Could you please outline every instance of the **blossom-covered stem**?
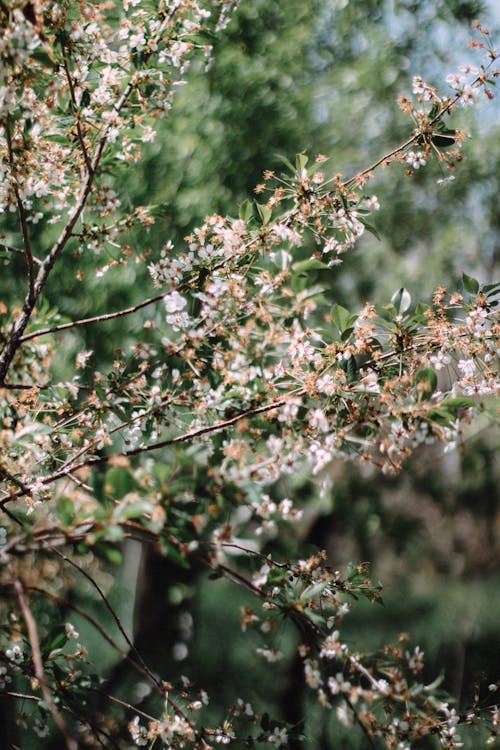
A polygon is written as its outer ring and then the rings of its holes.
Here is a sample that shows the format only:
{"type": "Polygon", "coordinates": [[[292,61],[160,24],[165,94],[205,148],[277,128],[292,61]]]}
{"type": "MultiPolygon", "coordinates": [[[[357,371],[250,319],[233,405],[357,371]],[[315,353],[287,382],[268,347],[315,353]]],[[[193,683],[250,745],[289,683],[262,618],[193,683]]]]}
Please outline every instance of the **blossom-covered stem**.
{"type": "MultiPolygon", "coordinates": [[[[418,130],[414,135],[392,150],[388,153],[376,160],[372,165],[361,171],[352,177],[340,183],[339,187],[344,189],[356,184],[361,184],[364,179],[369,177],[374,170],[383,164],[387,164],[395,157],[421,138],[421,134],[418,130]]],[[[440,122],[444,116],[452,111],[459,101],[461,97],[460,92],[450,100],[445,103],[428,123],[428,127],[430,128],[440,122]]],[[[475,87],[483,81],[484,75],[476,77],[470,86],[475,87]]],[[[493,65],[497,61],[499,56],[492,56],[491,61],[485,71],[493,65]]]]}
{"type": "MultiPolygon", "coordinates": [[[[175,437],[135,449],[105,456],[94,456],[77,464],[73,463],[92,449],[93,445],[88,445],[83,448],[74,456],[69,459],[62,467],[52,474],[46,477],[41,481],[45,486],[57,480],[86,466],[108,462],[119,455],[131,456],[141,454],[191,440],[206,434],[227,428],[246,418],[275,410],[287,404],[288,398],[283,398],[268,404],[243,411],[229,419],[179,435],[175,437]]],[[[293,396],[300,397],[306,392],[302,389],[293,392],[293,396]]],[[[14,495],[10,497],[2,499],[0,506],[10,499],[14,499],[14,495]]]]}
{"type": "MultiPolygon", "coordinates": [[[[20,339],[26,328],[37,300],[46,284],[49,275],[57,259],[72,235],[75,226],[81,215],[91,191],[94,181],[94,176],[103,155],[109,136],[110,124],[108,124],[100,139],[91,162],[89,170],[81,187],[80,194],[64,228],[42,264],[38,273],[34,284],[25,300],[22,312],[13,325],[5,346],[0,356],[0,386],[4,383],[10,365],[20,344],[20,339]]],[[[114,108],[117,114],[123,109],[133,89],[133,85],[130,81],[114,108]]]]}
{"type": "Polygon", "coordinates": [[[27,600],[23,584],[19,579],[15,579],[13,585],[26,626],[32,653],[34,671],[41,688],[43,698],[54,721],[63,736],[67,750],[78,750],[78,744],[74,738],[70,735],[65,722],[55,703],[52,693],[48,684],[42,657],[39,638],[36,623],[27,600]]]}
{"type": "Polygon", "coordinates": [[[82,153],[83,158],[87,169],[88,174],[91,174],[93,168],[85,142],[84,135],[82,131],[80,117],[77,105],[73,80],[68,62],[67,53],[68,52],[64,44],[61,41],[61,47],[63,59],[63,65],[70,94],[71,105],[75,119],[78,140],[82,153]]]}
{"type": "Polygon", "coordinates": [[[358,714],[355,707],[347,694],[343,694],[343,698],[350,709],[353,715],[356,722],[360,727],[368,742],[371,749],[376,750],[376,746],[372,737],[368,729],[358,714]]]}
{"type": "MultiPolygon", "coordinates": [[[[243,419],[265,413],[287,405],[288,398],[286,397],[265,405],[244,411],[227,420],[222,420],[212,425],[188,432],[171,439],[148,445],[141,448],[125,451],[125,455],[129,456],[147,452],[178,443],[185,442],[208,433],[225,429],[243,419]]],[[[299,389],[292,394],[297,397],[303,396],[305,392],[303,389],[299,389]]]]}
{"type": "Polygon", "coordinates": [[[30,240],[27,225],[27,218],[24,204],[19,191],[16,175],[16,168],[13,150],[9,116],[8,115],[4,125],[10,166],[12,174],[13,186],[17,204],[20,227],[23,239],[24,249],[23,254],[25,257],[28,276],[28,294],[25,304],[29,305],[34,303],[34,281],[35,277],[34,270],[34,263],[30,240]]]}

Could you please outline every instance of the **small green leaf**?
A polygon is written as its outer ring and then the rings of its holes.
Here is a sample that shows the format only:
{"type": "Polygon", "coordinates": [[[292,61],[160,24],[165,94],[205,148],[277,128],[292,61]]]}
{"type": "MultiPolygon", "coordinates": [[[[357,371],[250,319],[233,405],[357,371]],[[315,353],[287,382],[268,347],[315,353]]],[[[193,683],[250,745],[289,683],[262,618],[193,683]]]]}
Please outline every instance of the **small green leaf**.
{"type": "Polygon", "coordinates": [[[53,628],[44,641],[43,649],[43,654],[46,656],[57,649],[61,649],[66,644],[67,640],[66,630],[64,625],[58,624],[53,628]]]}
{"type": "Polygon", "coordinates": [[[291,281],[291,285],[292,289],[295,293],[299,293],[303,291],[306,287],[308,283],[307,273],[299,273],[293,275],[291,281]]]}
{"type": "Polygon", "coordinates": [[[80,105],[82,109],[83,108],[87,107],[90,103],[90,94],[89,89],[85,88],[82,93],[80,105]]]}
{"type": "Polygon", "coordinates": [[[296,169],[289,160],[285,157],[279,154],[274,155],[283,163],[292,174],[296,174],[296,169]]]}
{"type": "Polygon", "coordinates": [[[305,260],[294,263],[292,267],[294,272],[303,273],[308,271],[313,270],[327,269],[329,267],[324,262],[316,258],[310,258],[305,260]]]}
{"type": "Polygon", "coordinates": [[[335,304],[331,309],[330,313],[330,317],[332,321],[336,326],[341,334],[348,327],[351,316],[350,312],[345,308],[339,304],[335,304]]]}
{"type": "Polygon", "coordinates": [[[439,148],[446,148],[452,146],[456,141],[456,136],[457,134],[455,130],[449,130],[444,128],[440,129],[438,133],[433,133],[431,137],[431,142],[439,148]]]}
{"type": "Polygon", "coordinates": [[[153,508],[153,504],[149,501],[142,499],[138,499],[131,502],[126,502],[127,498],[123,501],[124,502],[117,505],[113,513],[113,517],[116,522],[120,522],[134,518],[138,518],[150,513],[153,508]]]}
{"type": "Polygon", "coordinates": [[[121,551],[117,548],[106,545],[103,549],[104,554],[110,563],[118,565],[122,563],[123,557],[121,551]]]}
{"type": "Polygon", "coordinates": [[[311,585],[307,587],[300,595],[300,601],[305,602],[319,597],[324,590],[329,584],[325,580],[311,585]]]}
{"type": "Polygon", "coordinates": [[[426,303],[420,301],[416,303],[415,311],[416,315],[420,316],[427,312],[429,309],[430,311],[430,306],[426,303]]]}
{"type": "Polygon", "coordinates": [[[365,220],[361,216],[357,216],[358,220],[362,223],[367,231],[371,233],[374,237],[380,241],[381,237],[377,229],[371,224],[365,220]]]}
{"type": "Polygon", "coordinates": [[[296,172],[301,173],[303,169],[305,169],[307,165],[308,161],[308,159],[307,155],[303,153],[300,153],[296,155],[296,172]]]}
{"type": "Polygon", "coordinates": [[[185,569],[190,569],[190,564],[188,560],[180,554],[176,546],[167,540],[163,536],[160,540],[160,544],[167,557],[176,563],[181,567],[185,569]]]}
{"type": "Polygon", "coordinates": [[[354,327],[350,325],[348,325],[348,327],[343,330],[341,336],[341,341],[344,342],[348,341],[348,340],[353,332],[354,331],[354,327]]]}
{"type": "Polygon", "coordinates": [[[411,296],[406,288],[401,288],[391,297],[391,301],[398,314],[402,314],[408,310],[411,304],[411,296]]]}
{"type": "Polygon", "coordinates": [[[63,496],[57,501],[56,512],[57,517],[61,523],[65,526],[69,524],[73,519],[75,515],[75,508],[74,504],[70,498],[66,496],[63,496]]]}
{"type": "Polygon", "coordinates": [[[130,492],[136,487],[136,483],[127,467],[112,467],[106,474],[104,488],[106,493],[116,499],[120,499],[130,492]]]}
{"type": "Polygon", "coordinates": [[[252,218],[253,214],[253,205],[251,201],[247,199],[240,204],[239,209],[239,219],[246,223],[252,218]]]}
{"type": "Polygon", "coordinates": [[[269,223],[272,213],[271,209],[263,204],[256,203],[256,207],[259,215],[261,219],[263,225],[265,226],[269,223]]]}
{"type": "Polygon", "coordinates": [[[346,369],[348,385],[352,385],[353,383],[357,382],[358,378],[357,368],[357,364],[354,356],[351,356],[347,362],[347,367],[346,369]]]}
{"type": "Polygon", "coordinates": [[[432,120],[433,119],[439,114],[441,105],[438,103],[434,103],[430,110],[429,109],[428,118],[432,120]]]}
{"type": "Polygon", "coordinates": [[[456,409],[473,407],[475,404],[474,398],[464,396],[462,397],[451,397],[444,399],[441,403],[441,405],[447,408],[456,408],[456,409]]]}
{"type": "Polygon", "coordinates": [[[464,273],[462,275],[462,281],[465,291],[472,295],[477,295],[479,291],[480,287],[479,282],[474,278],[464,273]]]}

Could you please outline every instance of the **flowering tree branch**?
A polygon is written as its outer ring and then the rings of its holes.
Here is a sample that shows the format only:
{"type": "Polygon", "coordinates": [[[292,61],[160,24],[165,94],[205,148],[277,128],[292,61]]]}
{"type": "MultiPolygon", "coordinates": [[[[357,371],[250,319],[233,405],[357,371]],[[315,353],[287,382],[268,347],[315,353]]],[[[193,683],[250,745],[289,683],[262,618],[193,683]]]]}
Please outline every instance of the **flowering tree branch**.
{"type": "MultiPolygon", "coordinates": [[[[403,286],[382,306],[367,304],[355,312],[333,303],[322,281],[367,230],[376,233],[368,218],[380,205],[363,187],[380,166],[399,161],[411,175],[433,157],[453,168],[460,157],[461,133],[446,129],[447,117],[482,91],[491,99],[497,55],[484,28],[478,28],[486,64],[449,77],[452,95],[444,95],[416,76],[411,96],[400,97],[400,107],[412,118],[410,136],[352,177],[328,176],[322,157],[311,163],[303,153],[282,174],[266,171],[255,202],[242,205],[239,217],[210,215],[176,248],[170,240],[150,258],[148,272],[158,292],[124,308],[54,325],[41,304],[69,250],[89,259],[119,245],[122,237],[135,224],[145,231],[153,221],[148,207],[121,211],[116,165],[132,172],[160,119],[166,116],[193,54],[211,57],[211,38],[224,26],[235,3],[186,1],[103,5],[83,2],[1,4],[0,93],[5,109],[0,136],[0,215],[15,214],[20,238],[1,247],[25,259],[27,290],[19,307],[2,305],[0,368],[2,442],[0,555],[9,565],[3,587],[20,616],[4,626],[0,647],[0,691],[13,698],[26,695],[38,717],[31,725],[40,736],[49,731],[46,719],[53,721],[69,750],[76,747],[77,721],[83,721],[86,745],[194,747],[198,750],[237,741],[283,747],[301,731],[236,697],[220,722],[204,720],[209,695],[183,679],[165,678],[144,658],[123,625],[96,570],[129,539],[161,551],[180,566],[201,565],[254,597],[242,608],[241,626],[263,640],[255,655],[272,664],[285,658],[276,635],[277,622],[290,622],[301,639],[296,650],[307,690],[327,713],[334,708],[339,721],[358,724],[368,746],[406,749],[433,732],[446,750],[457,747],[456,724],[472,724],[472,714],[458,715],[422,677],[423,653],[403,638],[380,653],[358,653],[344,635],[343,620],[359,597],[380,602],[381,586],[371,581],[366,564],[349,565],[345,574],[331,569],[323,552],[293,562],[268,554],[267,536],[300,521],[302,512],[290,498],[274,499],[282,480],[300,469],[318,484],[328,485],[331,464],[339,458],[370,462],[393,474],[420,445],[441,443],[446,450],[461,440],[465,425],[490,411],[490,399],[498,392],[496,287],[463,274],[463,290],[451,293],[439,286],[430,303],[415,303],[403,286]],[[26,592],[41,595],[53,621],[60,619],[60,607],[75,612],[153,688],[150,711],[101,687],[103,677],[79,644],[73,653],[67,645],[76,632],[71,623],[41,629],[26,592]],[[115,340],[112,363],[85,349],[59,367],[60,353],[47,336],[126,317],[157,303],[143,340],[115,340]],[[120,648],[97,617],[67,599],[74,570],[81,574],[128,647],[120,648]],[[86,717],[80,708],[91,694],[105,700],[121,716],[86,717]],[[32,255],[38,222],[52,239],[42,258],[32,255]],[[60,587],[41,585],[46,567],[60,587]]],[[[473,700],[472,711],[485,714],[495,737],[500,717],[487,701],[473,700]]]]}

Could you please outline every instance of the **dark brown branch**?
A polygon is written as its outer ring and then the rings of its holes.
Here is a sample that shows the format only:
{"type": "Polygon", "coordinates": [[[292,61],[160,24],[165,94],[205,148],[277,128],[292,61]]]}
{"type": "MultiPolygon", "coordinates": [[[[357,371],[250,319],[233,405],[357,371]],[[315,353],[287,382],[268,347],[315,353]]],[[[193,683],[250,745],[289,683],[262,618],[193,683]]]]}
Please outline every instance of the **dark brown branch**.
{"type": "Polygon", "coordinates": [[[35,331],[20,337],[19,342],[22,343],[37,337],[90,324],[102,322],[122,317],[133,313],[162,299],[168,292],[163,293],[150,298],[141,302],[136,305],[117,311],[110,313],[99,315],[70,322],[35,331]]]}
{"type": "MultiPolygon", "coordinates": [[[[13,254],[25,256],[25,251],[19,248],[18,248],[0,243],[0,252],[3,251],[13,253],[13,254]]],[[[34,263],[40,266],[43,262],[34,255],[32,257],[34,263]]]]}
{"type": "MultiPolygon", "coordinates": [[[[140,454],[190,440],[212,432],[225,429],[246,418],[271,411],[286,405],[288,400],[287,398],[283,398],[271,403],[250,409],[226,420],[222,420],[211,425],[180,435],[176,437],[131,450],[125,451],[123,455],[130,456],[140,454]]],[[[305,391],[301,389],[294,393],[294,396],[300,396],[304,395],[305,391]]],[[[110,460],[106,456],[104,460],[110,460]]]]}

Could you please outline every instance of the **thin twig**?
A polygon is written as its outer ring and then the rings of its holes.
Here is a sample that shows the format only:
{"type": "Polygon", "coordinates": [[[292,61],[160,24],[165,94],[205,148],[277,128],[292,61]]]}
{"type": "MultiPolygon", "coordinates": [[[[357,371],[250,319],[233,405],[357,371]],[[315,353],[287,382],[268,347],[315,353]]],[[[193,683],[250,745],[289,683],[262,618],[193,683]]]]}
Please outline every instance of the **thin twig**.
{"type": "MultiPolygon", "coordinates": [[[[54,602],[70,609],[75,612],[81,617],[91,624],[99,633],[104,640],[124,659],[129,662],[134,669],[144,677],[151,679],[149,675],[139,663],[124,649],[120,647],[99,623],[96,619],[76,605],[65,599],[41,588],[36,586],[27,586],[28,590],[39,594],[46,597],[54,602]]],[[[159,687],[154,682],[155,688],[159,687]]]]}
{"type": "MultiPolygon", "coordinates": [[[[18,248],[0,243],[0,252],[4,251],[19,255],[25,256],[25,251],[19,248],[18,248]]],[[[33,255],[32,257],[34,263],[40,266],[42,262],[40,259],[33,255]]]]}
{"type": "Polygon", "coordinates": [[[164,692],[162,684],[151,671],[145,662],[132,641],[126,632],[119,618],[104,592],[94,578],[87,573],[84,569],[73,560],[65,555],[60,551],[52,547],[52,551],[77,570],[88,580],[97,592],[111,615],[120,632],[124,638],[130,649],[150,679],[156,686],[162,695],[164,692]]]}
{"type": "Polygon", "coordinates": [[[0,690],[0,695],[17,699],[22,700],[28,700],[36,702],[40,702],[42,699],[38,696],[20,693],[13,691],[8,691],[0,690]]]}
{"type": "Polygon", "coordinates": [[[148,714],[142,711],[136,707],[105,692],[100,690],[94,689],[96,693],[102,696],[108,700],[129,710],[149,721],[155,721],[155,718],[148,714]]]}
{"type": "Polygon", "coordinates": [[[99,315],[65,323],[34,331],[20,337],[19,342],[22,343],[37,337],[90,324],[103,322],[125,316],[133,313],[162,299],[168,292],[164,292],[160,294],[143,301],[133,306],[110,313],[99,315]]]}

